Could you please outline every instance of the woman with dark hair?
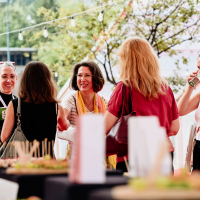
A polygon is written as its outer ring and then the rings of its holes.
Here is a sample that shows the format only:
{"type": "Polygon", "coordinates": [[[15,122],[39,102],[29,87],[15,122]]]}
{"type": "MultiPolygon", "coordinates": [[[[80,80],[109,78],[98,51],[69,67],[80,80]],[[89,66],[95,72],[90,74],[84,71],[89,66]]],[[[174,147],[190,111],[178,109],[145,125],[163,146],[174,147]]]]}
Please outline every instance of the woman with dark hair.
{"type": "Polygon", "coordinates": [[[96,63],[92,61],[87,61],[79,63],[78,63],[74,66],[73,73],[71,81],[71,88],[77,92],[71,95],[69,98],[62,102],[63,108],[64,106],[65,114],[66,118],[68,119],[71,125],[76,125],[76,119],[78,115],[86,114],[99,113],[99,112],[104,114],[106,110],[105,100],[102,98],[97,94],[103,87],[105,81],[104,80],[102,73],[100,69],[96,63]]]}
{"type": "MultiPolygon", "coordinates": [[[[105,81],[104,80],[102,73],[100,69],[96,63],[92,61],[86,61],[84,62],[80,62],[75,65],[73,70],[73,74],[70,85],[73,90],[77,91],[77,92],[73,94],[67,99],[62,102],[63,108],[64,106],[65,114],[66,118],[68,119],[71,125],[71,126],[68,130],[61,134],[59,133],[58,138],[63,139],[70,141],[73,130],[73,128],[76,124],[76,120],[78,115],[98,113],[102,113],[104,115],[106,111],[106,103],[107,103],[103,97],[101,97],[97,94],[103,87],[105,81]]],[[[115,168],[116,162],[115,156],[113,156],[108,158],[107,162],[115,168]]]]}
{"type": "MultiPolygon", "coordinates": [[[[20,116],[22,130],[28,141],[32,142],[34,140],[42,141],[46,138],[50,141],[55,140],[56,128],[58,125],[60,130],[65,130],[68,128],[69,124],[64,115],[64,110],[61,105],[59,105],[56,99],[57,95],[57,89],[51,73],[48,67],[44,63],[37,61],[33,61],[28,63],[22,75],[20,83],[19,90],[18,94],[21,99],[21,118],[20,116]]],[[[11,135],[17,126],[17,115],[18,99],[13,99],[9,104],[7,110],[4,125],[2,130],[1,139],[4,143],[11,135]]]]}

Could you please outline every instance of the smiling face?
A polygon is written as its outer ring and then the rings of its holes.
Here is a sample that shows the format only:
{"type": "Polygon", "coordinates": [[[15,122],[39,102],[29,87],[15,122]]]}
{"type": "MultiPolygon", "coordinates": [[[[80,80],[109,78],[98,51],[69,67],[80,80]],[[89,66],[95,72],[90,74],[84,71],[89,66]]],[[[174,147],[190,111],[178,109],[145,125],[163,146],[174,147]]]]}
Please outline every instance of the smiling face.
{"type": "Polygon", "coordinates": [[[92,74],[92,73],[89,68],[90,67],[82,66],[78,69],[77,79],[77,83],[78,87],[81,92],[94,92],[93,89],[92,74]]]}
{"type": "Polygon", "coordinates": [[[15,72],[13,68],[9,66],[5,66],[1,68],[0,75],[0,88],[2,93],[7,94],[11,94],[13,90],[15,87],[17,81],[17,77],[15,72]]]}

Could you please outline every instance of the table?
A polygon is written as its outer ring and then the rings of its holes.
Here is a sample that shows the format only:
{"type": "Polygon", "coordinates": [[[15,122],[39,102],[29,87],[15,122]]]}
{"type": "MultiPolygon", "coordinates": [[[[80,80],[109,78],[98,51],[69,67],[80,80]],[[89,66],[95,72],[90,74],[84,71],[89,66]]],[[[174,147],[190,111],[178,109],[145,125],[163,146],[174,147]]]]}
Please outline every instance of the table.
{"type": "Polygon", "coordinates": [[[37,196],[41,198],[44,198],[44,182],[47,177],[62,177],[66,179],[67,178],[67,174],[63,174],[41,175],[22,175],[6,174],[6,173],[5,169],[4,171],[2,170],[0,174],[0,176],[1,178],[15,182],[19,184],[18,198],[22,199],[25,198],[32,196],[37,196]]]}
{"type": "MultiPolygon", "coordinates": [[[[44,182],[47,177],[62,177],[66,178],[67,176],[67,174],[63,174],[41,175],[18,175],[6,174],[6,168],[0,168],[0,178],[1,178],[15,182],[19,184],[18,198],[26,198],[30,196],[37,196],[41,198],[44,198],[44,182]]],[[[119,170],[113,170],[107,169],[106,171],[106,175],[109,176],[122,176],[123,172],[119,170]]]]}
{"type": "Polygon", "coordinates": [[[111,193],[111,189],[99,189],[101,190],[96,190],[90,193],[88,199],[89,200],[114,200],[112,197],[111,193]]]}
{"type": "Polygon", "coordinates": [[[118,185],[126,185],[129,179],[127,177],[117,176],[107,176],[106,178],[106,182],[101,184],[82,184],[70,183],[68,177],[50,177],[46,178],[45,183],[45,200],[75,200],[79,199],[83,200],[87,200],[91,192],[97,189],[110,188],[111,188],[118,185]]]}
{"type": "Polygon", "coordinates": [[[106,176],[118,176],[116,175],[120,176],[123,176],[123,171],[121,170],[115,170],[107,169],[106,172],[106,176]]]}
{"type": "Polygon", "coordinates": [[[199,200],[200,198],[200,191],[198,190],[194,190],[188,189],[190,190],[185,189],[179,190],[181,189],[173,190],[175,189],[157,190],[152,188],[142,191],[134,191],[131,187],[123,185],[124,186],[117,186],[110,189],[99,189],[91,192],[88,197],[88,200],[167,200],[199,200]]]}

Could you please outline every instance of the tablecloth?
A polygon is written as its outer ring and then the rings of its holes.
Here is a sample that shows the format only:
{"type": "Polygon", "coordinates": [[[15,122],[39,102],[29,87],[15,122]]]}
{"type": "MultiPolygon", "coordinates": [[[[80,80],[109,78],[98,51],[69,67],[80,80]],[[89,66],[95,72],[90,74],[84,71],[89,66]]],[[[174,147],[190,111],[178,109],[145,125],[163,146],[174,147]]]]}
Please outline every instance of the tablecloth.
{"type": "Polygon", "coordinates": [[[84,200],[88,200],[89,194],[93,191],[99,189],[107,188],[111,188],[118,185],[123,185],[127,184],[128,180],[128,178],[127,177],[117,176],[107,176],[106,178],[106,182],[101,184],[82,184],[70,183],[68,177],[50,177],[46,178],[45,183],[45,200],[79,200],[77,199],[84,200]]]}

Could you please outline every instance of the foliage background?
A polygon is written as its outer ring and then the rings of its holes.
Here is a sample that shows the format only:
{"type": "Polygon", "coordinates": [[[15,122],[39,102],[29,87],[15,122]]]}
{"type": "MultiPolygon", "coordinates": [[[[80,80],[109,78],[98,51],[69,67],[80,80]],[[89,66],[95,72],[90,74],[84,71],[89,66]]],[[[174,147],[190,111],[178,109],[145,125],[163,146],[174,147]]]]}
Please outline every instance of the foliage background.
{"type": "MultiPolygon", "coordinates": [[[[159,58],[162,53],[166,53],[170,56],[176,55],[178,52],[172,48],[186,41],[197,42],[199,31],[199,13],[198,8],[199,4],[198,0],[159,0],[155,1],[151,0],[145,2],[141,0],[125,1],[125,0],[117,5],[108,5],[104,11],[104,19],[102,23],[97,20],[100,10],[75,17],[76,26],[72,27],[69,19],[65,19],[46,25],[50,36],[43,38],[43,27],[36,28],[23,32],[25,40],[21,41],[17,40],[18,34],[10,34],[10,46],[17,47],[34,47],[39,51],[34,57],[34,59],[42,61],[49,65],[50,69],[59,73],[58,85],[62,87],[71,74],[74,64],[85,59],[89,59],[96,60],[103,68],[108,81],[115,85],[118,80],[113,73],[113,67],[116,67],[118,59],[116,55],[118,49],[122,42],[128,37],[136,35],[148,40],[155,50],[159,58]]],[[[10,15],[10,30],[18,29],[45,21],[61,18],[101,5],[100,0],[89,1],[71,0],[67,1],[63,0],[14,0],[13,5],[9,5],[10,15]],[[31,16],[32,20],[27,20],[27,15],[31,16]]],[[[186,82],[184,78],[179,75],[179,66],[180,62],[187,64],[188,60],[183,57],[181,61],[176,62],[177,69],[172,77],[167,78],[168,82],[173,86],[176,93],[186,82]]],[[[5,19],[6,9],[5,4],[0,4],[1,11],[0,15],[3,20],[1,21],[0,32],[6,32],[5,19]]],[[[6,46],[6,37],[1,37],[0,44],[1,47],[6,46]]],[[[104,0],[105,4],[111,1],[104,0]]]]}

